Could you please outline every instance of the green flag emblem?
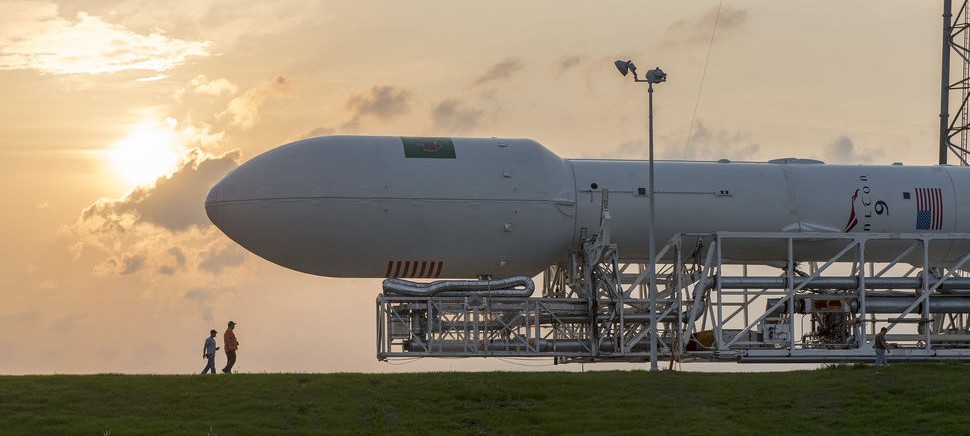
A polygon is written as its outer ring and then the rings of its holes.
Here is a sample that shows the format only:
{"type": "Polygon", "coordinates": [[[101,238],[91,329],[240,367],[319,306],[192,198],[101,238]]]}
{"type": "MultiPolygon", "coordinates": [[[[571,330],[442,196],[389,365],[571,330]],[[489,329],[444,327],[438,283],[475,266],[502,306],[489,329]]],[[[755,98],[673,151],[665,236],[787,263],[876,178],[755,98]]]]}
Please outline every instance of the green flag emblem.
{"type": "Polygon", "coordinates": [[[455,159],[456,155],[454,145],[451,138],[434,138],[402,137],[404,152],[406,158],[436,158],[455,159]]]}

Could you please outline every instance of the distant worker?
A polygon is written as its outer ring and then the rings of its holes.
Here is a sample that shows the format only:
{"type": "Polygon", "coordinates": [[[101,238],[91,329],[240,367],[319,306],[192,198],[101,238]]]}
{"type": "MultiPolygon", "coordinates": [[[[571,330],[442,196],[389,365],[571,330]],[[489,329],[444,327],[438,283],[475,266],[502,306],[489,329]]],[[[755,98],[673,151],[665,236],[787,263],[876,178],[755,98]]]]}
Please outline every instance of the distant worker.
{"type": "Polygon", "coordinates": [[[233,320],[228,322],[228,327],[224,334],[224,339],[225,351],[227,358],[227,364],[222,370],[223,373],[230,373],[236,360],[236,351],[238,348],[239,344],[234,333],[234,328],[236,324],[233,320]]]}
{"type": "Polygon", "coordinates": [[[207,359],[207,366],[202,371],[202,375],[207,372],[216,373],[215,362],[215,352],[221,348],[217,346],[215,338],[218,332],[214,329],[210,331],[210,335],[205,339],[203,353],[203,358],[207,359]]]}
{"type": "Polygon", "coordinates": [[[885,337],[888,329],[884,326],[875,337],[874,342],[874,348],[876,353],[875,366],[888,366],[888,362],[886,357],[889,347],[885,337]]]}

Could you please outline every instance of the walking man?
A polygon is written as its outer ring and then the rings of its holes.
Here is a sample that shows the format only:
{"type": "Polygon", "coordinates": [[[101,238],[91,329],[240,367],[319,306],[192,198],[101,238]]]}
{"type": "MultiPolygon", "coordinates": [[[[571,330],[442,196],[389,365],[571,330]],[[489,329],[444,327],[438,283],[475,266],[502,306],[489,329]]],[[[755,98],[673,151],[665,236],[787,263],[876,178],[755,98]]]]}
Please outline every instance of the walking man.
{"type": "Polygon", "coordinates": [[[875,366],[888,366],[888,362],[886,357],[889,347],[885,337],[888,329],[884,326],[875,337],[874,342],[874,347],[876,355],[875,366]]]}
{"type": "Polygon", "coordinates": [[[220,349],[216,344],[215,338],[218,332],[214,329],[210,331],[210,335],[205,339],[203,351],[203,358],[207,359],[207,366],[202,371],[202,375],[210,371],[212,375],[216,373],[215,362],[215,352],[220,349]]]}
{"type": "Polygon", "coordinates": [[[236,324],[233,320],[228,322],[228,327],[224,334],[224,339],[225,351],[227,358],[227,364],[222,370],[223,373],[231,373],[232,368],[236,360],[236,352],[239,344],[234,333],[234,328],[236,324]]]}

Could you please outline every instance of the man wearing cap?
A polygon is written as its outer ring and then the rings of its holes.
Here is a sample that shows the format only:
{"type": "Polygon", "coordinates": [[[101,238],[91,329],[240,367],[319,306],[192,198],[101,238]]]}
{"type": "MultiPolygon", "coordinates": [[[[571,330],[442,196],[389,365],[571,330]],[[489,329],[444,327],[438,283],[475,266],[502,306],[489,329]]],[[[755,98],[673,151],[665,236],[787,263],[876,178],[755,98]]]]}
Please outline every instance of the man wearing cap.
{"type": "Polygon", "coordinates": [[[228,322],[228,327],[224,334],[224,345],[227,358],[227,364],[222,370],[223,373],[231,373],[232,368],[236,360],[236,352],[239,344],[233,331],[236,324],[233,320],[228,322]]]}

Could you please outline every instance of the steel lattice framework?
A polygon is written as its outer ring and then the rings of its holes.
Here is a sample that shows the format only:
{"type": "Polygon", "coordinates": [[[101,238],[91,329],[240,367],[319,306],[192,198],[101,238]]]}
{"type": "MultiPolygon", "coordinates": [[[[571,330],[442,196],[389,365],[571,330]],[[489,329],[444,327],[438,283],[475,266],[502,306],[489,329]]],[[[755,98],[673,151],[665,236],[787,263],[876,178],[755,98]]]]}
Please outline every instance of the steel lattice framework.
{"type": "Polygon", "coordinates": [[[970,98],[970,29],[970,20],[968,16],[968,1],[962,1],[954,14],[952,0],[945,0],[943,14],[943,42],[942,61],[939,164],[946,164],[950,154],[957,158],[961,165],[968,165],[968,146],[968,131],[970,131],[970,108],[967,103],[970,98]],[[959,77],[951,81],[951,74],[957,71],[961,73],[959,77]],[[959,98],[959,104],[954,106],[950,101],[959,98]],[[951,64],[951,60],[955,60],[959,65],[959,69],[951,64]],[[953,106],[957,110],[951,116],[950,111],[953,106]]]}

